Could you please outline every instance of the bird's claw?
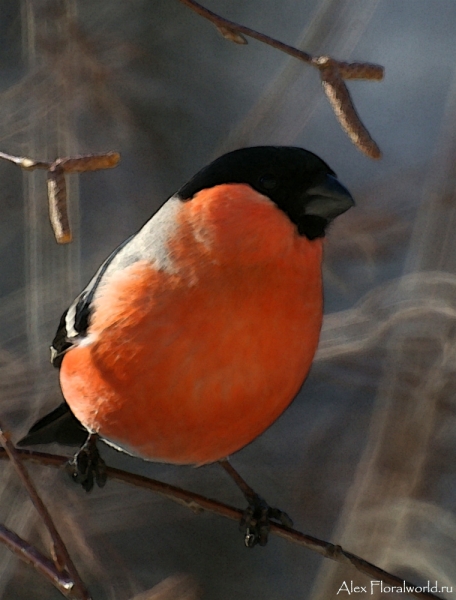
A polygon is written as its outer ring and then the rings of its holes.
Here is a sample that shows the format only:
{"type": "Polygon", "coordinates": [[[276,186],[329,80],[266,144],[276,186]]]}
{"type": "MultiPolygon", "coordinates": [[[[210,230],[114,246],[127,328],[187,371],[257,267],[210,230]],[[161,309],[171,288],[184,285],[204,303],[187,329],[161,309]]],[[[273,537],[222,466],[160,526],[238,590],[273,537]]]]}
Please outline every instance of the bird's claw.
{"type": "Polygon", "coordinates": [[[80,484],[86,492],[92,491],[95,481],[99,488],[105,485],[107,478],[106,464],[100,455],[96,444],[96,440],[89,436],[89,438],[76,454],[66,465],[66,470],[74,482],[80,484]]]}
{"type": "Polygon", "coordinates": [[[284,512],[279,509],[270,507],[258,494],[255,494],[248,499],[249,505],[244,512],[240,522],[240,529],[244,534],[244,542],[246,547],[252,548],[256,545],[264,546],[267,544],[271,521],[277,522],[287,527],[292,527],[293,523],[290,517],[284,512]]]}

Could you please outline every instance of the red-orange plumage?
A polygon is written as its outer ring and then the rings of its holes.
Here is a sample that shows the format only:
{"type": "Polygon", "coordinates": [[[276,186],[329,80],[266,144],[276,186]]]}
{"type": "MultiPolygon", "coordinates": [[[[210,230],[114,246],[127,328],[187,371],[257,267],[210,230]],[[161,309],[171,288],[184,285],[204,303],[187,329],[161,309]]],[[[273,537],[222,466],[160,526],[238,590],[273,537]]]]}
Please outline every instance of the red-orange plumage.
{"type": "Polygon", "coordinates": [[[174,229],[169,236],[167,252],[171,266],[165,268],[145,259],[108,275],[97,293],[87,340],[67,351],[61,367],[61,385],[66,400],[74,414],[86,427],[127,450],[148,459],[183,464],[201,464],[211,462],[235,452],[265,430],[287,407],[298,391],[309,370],[317,346],[322,318],[321,259],[322,239],[308,240],[272,201],[243,184],[224,184],[198,193],[190,202],[182,203],[174,229]]]}

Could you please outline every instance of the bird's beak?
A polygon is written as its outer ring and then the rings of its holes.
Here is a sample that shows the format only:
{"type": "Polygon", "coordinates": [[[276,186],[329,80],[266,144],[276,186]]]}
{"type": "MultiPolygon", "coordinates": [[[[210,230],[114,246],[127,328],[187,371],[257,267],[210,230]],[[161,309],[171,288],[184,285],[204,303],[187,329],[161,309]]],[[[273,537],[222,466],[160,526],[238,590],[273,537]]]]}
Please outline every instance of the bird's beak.
{"type": "Polygon", "coordinates": [[[322,218],[329,222],[352,207],[355,203],[350,193],[338,180],[334,175],[327,174],[323,182],[311,188],[306,191],[306,201],[304,211],[305,215],[317,216],[322,218]]]}

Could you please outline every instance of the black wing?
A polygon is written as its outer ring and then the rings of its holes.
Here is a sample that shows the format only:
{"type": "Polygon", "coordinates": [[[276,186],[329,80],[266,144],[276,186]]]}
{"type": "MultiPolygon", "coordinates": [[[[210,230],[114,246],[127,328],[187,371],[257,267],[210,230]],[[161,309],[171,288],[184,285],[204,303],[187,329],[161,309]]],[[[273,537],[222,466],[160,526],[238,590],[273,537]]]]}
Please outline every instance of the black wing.
{"type": "MultiPolygon", "coordinates": [[[[88,285],[61,317],[57,331],[51,346],[51,362],[56,368],[60,368],[65,354],[75,343],[77,339],[85,336],[90,323],[93,298],[102,278],[111,262],[118,253],[134,236],[131,236],[111,253],[88,285]]],[[[46,444],[55,442],[67,445],[81,445],[86,441],[88,432],[72,413],[68,405],[65,402],[36,422],[26,436],[17,443],[22,446],[40,444],[46,444]]]]}
{"type": "Polygon", "coordinates": [[[60,368],[65,352],[74,345],[74,340],[85,336],[89,327],[92,310],[92,304],[95,293],[107,269],[115,257],[119,252],[135,235],[131,236],[115,249],[102,265],[94,277],[85,289],[76,299],[73,303],[63,314],[60,320],[59,325],[51,346],[51,362],[55,368],[60,368]]]}

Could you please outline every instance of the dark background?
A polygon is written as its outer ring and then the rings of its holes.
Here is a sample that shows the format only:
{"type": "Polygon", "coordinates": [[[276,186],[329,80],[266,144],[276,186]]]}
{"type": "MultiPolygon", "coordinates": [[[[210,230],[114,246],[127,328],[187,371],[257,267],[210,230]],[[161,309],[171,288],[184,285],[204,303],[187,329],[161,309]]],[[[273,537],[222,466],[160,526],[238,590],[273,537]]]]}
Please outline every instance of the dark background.
{"type": "MultiPolygon", "coordinates": [[[[57,374],[48,363],[48,347],[61,313],[113,248],[141,225],[159,205],[203,165],[222,152],[244,145],[281,144],[301,145],[326,159],[355,197],[358,206],[336,221],[327,239],[325,266],[325,321],[320,350],[308,381],[290,409],[261,437],[231,458],[234,466],[271,502],[291,514],[299,530],[335,542],[388,570],[417,582],[438,581],[439,585],[456,585],[455,547],[455,369],[456,269],[454,236],[456,87],[455,56],[456,4],[451,0],[306,0],[207,1],[208,8],[314,54],[383,64],[387,72],[383,82],[349,82],[358,111],[385,155],[377,162],[363,156],[344,135],[321,89],[317,71],[251,39],[247,47],[228,43],[212,26],[175,0],[93,2],[88,0],[3,0],[0,7],[0,151],[43,160],[83,152],[121,151],[123,161],[113,170],[69,177],[74,243],[67,247],[56,246],[47,218],[45,173],[26,173],[10,163],[0,163],[0,383],[1,419],[16,441],[40,415],[61,402],[57,374]]],[[[210,514],[197,514],[151,493],[114,482],[87,495],[71,483],[63,472],[32,465],[29,469],[95,600],[126,600],[173,574],[188,573],[199,583],[202,599],[334,599],[343,581],[366,586],[368,579],[274,536],[266,548],[245,549],[235,523],[210,514]]],[[[102,448],[108,464],[159,478],[241,507],[244,499],[217,465],[198,469],[148,464],[102,448]]],[[[8,463],[1,465],[0,521],[43,549],[48,547],[47,535],[8,463]]],[[[4,548],[0,548],[0,595],[2,599],[56,599],[62,596],[4,548]]]]}

